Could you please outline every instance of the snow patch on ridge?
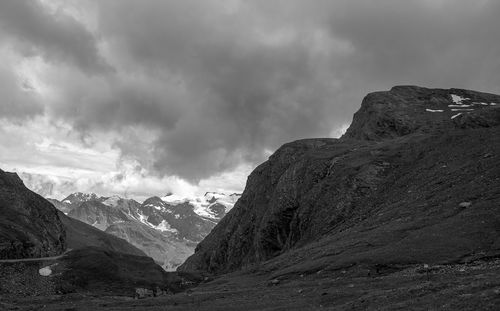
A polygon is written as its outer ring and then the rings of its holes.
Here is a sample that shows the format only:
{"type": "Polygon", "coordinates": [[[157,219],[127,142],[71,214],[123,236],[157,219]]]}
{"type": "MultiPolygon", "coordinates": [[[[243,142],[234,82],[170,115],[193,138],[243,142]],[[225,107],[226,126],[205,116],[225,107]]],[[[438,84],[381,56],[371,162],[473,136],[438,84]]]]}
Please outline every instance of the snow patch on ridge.
{"type": "Polygon", "coordinates": [[[451,94],[452,101],[456,103],[458,105],[463,105],[462,101],[466,100],[470,100],[470,98],[462,97],[458,95],[455,94],[451,94]]]}
{"type": "Polygon", "coordinates": [[[178,195],[172,194],[170,194],[160,198],[163,201],[170,204],[175,205],[184,203],[189,202],[189,199],[178,195]]]}
{"type": "Polygon", "coordinates": [[[138,214],[139,218],[139,221],[145,224],[149,224],[150,225],[148,221],[147,222],[147,218],[144,214],[140,213],[138,214]]]}
{"type": "Polygon", "coordinates": [[[164,210],[164,207],[163,206],[159,206],[154,204],[146,204],[145,207],[151,207],[157,210],[162,211],[164,210]]]}
{"type": "Polygon", "coordinates": [[[216,216],[209,208],[210,204],[203,204],[196,202],[195,203],[197,204],[193,204],[194,208],[194,212],[200,216],[210,218],[216,218],[216,216]]]}
{"type": "Polygon", "coordinates": [[[174,228],[171,227],[169,223],[168,223],[164,220],[157,226],[152,226],[156,229],[163,232],[167,231],[168,232],[177,233],[178,231],[174,228]]]}

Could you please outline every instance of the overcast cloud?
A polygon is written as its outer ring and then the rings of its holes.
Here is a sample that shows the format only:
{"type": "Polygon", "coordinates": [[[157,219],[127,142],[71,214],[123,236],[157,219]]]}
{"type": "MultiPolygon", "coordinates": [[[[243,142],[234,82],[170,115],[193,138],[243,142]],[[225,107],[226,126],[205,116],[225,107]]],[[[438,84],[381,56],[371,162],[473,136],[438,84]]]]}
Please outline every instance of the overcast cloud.
{"type": "MultiPolygon", "coordinates": [[[[270,0],[263,1],[225,0],[79,0],[70,1],[1,0],[0,5],[0,56],[7,61],[0,64],[0,131],[0,145],[11,139],[14,124],[21,125],[26,135],[39,136],[55,132],[60,134],[45,137],[47,145],[73,146],[69,156],[89,158],[91,163],[101,155],[107,156],[106,165],[96,166],[94,176],[111,175],[117,178],[97,180],[102,186],[100,191],[109,192],[132,187],[137,195],[175,185],[211,187],[210,180],[220,188],[240,189],[249,170],[283,143],[300,138],[334,136],[348,124],[366,93],[400,84],[414,84],[433,87],[457,87],[500,93],[500,1],[434,0],[346,0],[342,1],[270,0]],[[65,129],[65,136],[55,129],[56,124],[65,129]],[[88,150],[98,153],[89,157],[88,150]]],[[[57,172],[82,169],[82,161],[67,162],[59,151],[40,153],[40,145],[24,143],[9,147],[4,145],[0,159],[6,168],[27,169],[34,173],[44,171],[32,160],[43,156],[57,172]],[[23,159],[12,160],[20,148],[28,155],[23,159]]]]}

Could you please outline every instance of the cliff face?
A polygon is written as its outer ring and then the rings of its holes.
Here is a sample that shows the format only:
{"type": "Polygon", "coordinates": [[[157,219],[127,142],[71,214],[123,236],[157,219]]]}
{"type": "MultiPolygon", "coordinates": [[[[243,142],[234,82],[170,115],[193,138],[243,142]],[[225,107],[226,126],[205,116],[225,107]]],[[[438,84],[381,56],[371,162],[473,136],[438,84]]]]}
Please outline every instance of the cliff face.
{"type": "Polygon", "coordinates": [[[250,175],[243,195],[230,212],[198,246],[195,253],[178,269],[183,270],[199,270],[217,273],[229,272],[250,264],[259,263],[274,269],[294,269],[306,265],[311,269],[337,268],[361,263],[376,264],[439,263],[461,261],[500,254],[500,216],[497,209],[500,203],[500,96],[458,89],[444,90],[404,86],[366,96],[349,129],[341,139],[308,139],[285,144],[250,175]]]}
{"type": "Polygon", "coordinates": [[[19,177],[14,173],[8,173],[0,170],[0,259],[7,259],[52,256],[62,253],[65,248],[65,231],[54,206],[40,196],[27,189],[19,177]]]}

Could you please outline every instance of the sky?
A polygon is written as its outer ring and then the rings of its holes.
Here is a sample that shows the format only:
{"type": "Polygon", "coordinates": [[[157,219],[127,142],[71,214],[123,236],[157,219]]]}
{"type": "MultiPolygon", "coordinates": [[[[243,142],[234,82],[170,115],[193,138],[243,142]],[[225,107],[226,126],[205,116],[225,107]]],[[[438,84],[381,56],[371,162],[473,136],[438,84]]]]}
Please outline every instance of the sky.
{"type": "Polygon", "coordinates": [[[250,171],[286,142],[309,137],[338,137],[347,128],[366,93],[405,84],[444,88],[455,87],[500,94],[500,0],[486,0],[252,0],[0,0],[0,9],[0,152],[0,169],[22,173],[27,184],[47,196],[61,198],[74,191],[93,192],[103,195],[115,194],[140,199],[169,192],[188,195],[209,191],[242,192],[250,171]]]}

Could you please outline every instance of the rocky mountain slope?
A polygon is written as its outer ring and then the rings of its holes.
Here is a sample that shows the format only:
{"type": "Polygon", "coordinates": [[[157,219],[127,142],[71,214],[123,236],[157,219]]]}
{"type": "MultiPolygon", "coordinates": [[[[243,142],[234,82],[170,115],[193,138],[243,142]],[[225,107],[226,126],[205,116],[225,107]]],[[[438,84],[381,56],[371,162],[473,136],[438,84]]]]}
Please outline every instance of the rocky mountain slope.
{"type": "Polygon", "coordinates": [[[48,202],[40,196],[29,190],[25,187],[21,179],[14,173],[8,173],[0,170],[0,259],[9,258],[20,258],[53,256],[62,253],[66,246],[66,236],[64,227],[57,215],[57,210],[48,202]]]}
{"type": "Polygon", "coordinates": [[[107,205],[96,200],[91,200],[83,202],[79,205],[71,210],[68,214],[69,217],[80,220],[97,228],[104,231],[110,225],[114,223],[127,221],[129,219],[125,213],[125,212],[115,206],[107,205]]]}
{"type": "Polygon", "coordinates": [[[170,231],[174,233],[180,238],[198,242],[202,240],[210,231],[215,226],[216,221],[201,216],[194,212],[193,206],[186,202],[175,204],[168,203],[157,197],[153,197],[144,201],[144,202],[139,211],[141,217],[154,227],[163,231],[170,231]]]}
{"type": "Polygon", "coordinates": [[[145,252],[148,256],[152,258],[167,271],[173,271],[189,257],[194,251],[196,243],[188,240],[180,239],[172,233],[159,231],[136,221],[129,221],[110,225],[105,232],[117,237],[122,238],[145,252]]]}
{"type": "Polygon", "coordinates": [[[500,134],[500,96],[459,89],[432,89],[410,86],[399,86],[385,92],[376,92],[366,96],[349,129],[341,139],[307,139],[286,144],[250,174],[243,196],[228,214],[197,247],[195,253],[178,269],[223,273],[258,264],[261,271],[274,271],[274,275],[310,273],[315,271],[345,269],[349,267],[366,265],[368,270],[377,273],[384,267],[418,264],[437,264],[466,262],[500,255],[500,134]]]}
{"type": "Polygon", "coordinates": [[[66,231],[66,240],[67,248],[72,249],[78,249],[86,247],[97,247],[106,250],[127,254],[139,256],[147,256],[144,252],[130,244],[126,240],[111,234],[106,233],[96,228],[78,220],[67,216],[60,212],[59,211],[58,215],[66,231]]]}

